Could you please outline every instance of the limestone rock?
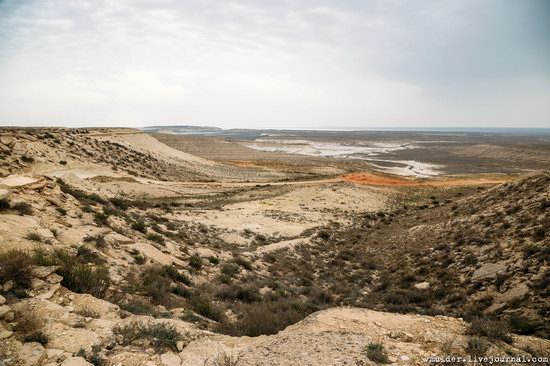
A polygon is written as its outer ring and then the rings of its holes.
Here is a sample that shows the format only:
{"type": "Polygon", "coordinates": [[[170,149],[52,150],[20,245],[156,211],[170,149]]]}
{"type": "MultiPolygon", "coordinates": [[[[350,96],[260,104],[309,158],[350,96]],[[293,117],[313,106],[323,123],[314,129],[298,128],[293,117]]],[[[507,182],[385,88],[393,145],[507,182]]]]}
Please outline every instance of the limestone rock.
{"type": "Polygon", "coordinates": [[[0,308],[0,318],[1,318],[11,310],[9,306],[5,305],[1,305],[0,308]]]}
{"type": "Polygon", "coordinates": [[[0,305],[4,305],[6,302],[6,300],[4,296],[0,295],[0,305]]]}
{"type": "Polygon", "coordinates": [[[22,365],[28,366],[32,366],[40,364],[40,361],[44,358],[45,354],[45,350],[43,346],[39,343],[35,342],[28,343],[24,343],[18,352],[18,357],[20,360],[22,365]]]}
{"type": "Polygon", "coordinates": [[[7,199],[9,196],[10,191],[6,189],[0,189],[0,200],[7,199]]]}
{"type": "Polygon", "coordinates": [[[19,142],[16,142],[12,148],[12,152],[17,155],[23,155],[27,153],[27,149],[25,145],[19,142]]]}
{"type": "Polygon", "coordinates": [[[423,290],[429,289],[430,285],[429,282],[421,282],[414,285],[414,286],[416,289],[423,290]]]}
{"type": "Polygon", "coordinates": [[[526,296],[529,290],[529,289],[526,283],[521,283],[505,292],[496,299],[497,302],[507,303],[522,299],[526,296]]]}
{"type": "Polygon", "coordinates": [[[182,362],[179,356],[172,352],[166,352],[168,353],[164,353],[160,356],[162,364],[166,366],[180,366],[182,362]]]}
{"type": "Polygon", "coordinates": [[[40,267],[35,267],[32,272],[35,277],[42,279],[46,278],[53,273],[60,267],[56,266],[38,266],[40,267]]]}
{"type": "Polygon", "coordinates": [[[58,282],[57,284],[52,285],[49,290],[36,296],[37,298],[44,299],[48,299],[52,298],[55,293],[61,286],[58,282]]]}
{"type": "Polygon", "coordinates": [[[0,340],[3,339],[5,339],[11,337],[13,333],[12,331],[4,329],[0,323],[0,340]]]}
{"type": "Polygon", "coordinates": [[[10,280],[6,282],[2,285],[2,288],[3,292],[8,292],[13,288],[14,284],[12,280],[10,280]]]}
{"type": "Polygon", "coordinates": [[[491,278],[495,278],[497,275],[505,272],[507,268],[506,264],[500,263],[488,263],[483,265],[475,271],[472,276],[473,281],[486,279],[491,278]]]}
{"type": "Polygon", "coordinates": [[[67,359],[60,365],[63,366],[93,366],[91,363],[87,362],[84,358],[80,357],[71,357],[67,359]]]}
{"type": "Polygon", "coordinates": [[[10,147],[14,145],[15,141],[15,139],[11,136],[1,136],[0,138],[0,142],[4,145],[10,147]]]}
{"type": "Polygon", "coordinates": [[[177,341],[176,346],[178,351],[182,351],[184,347],[184,345],[185,345],[183,341],[177,341]]]}
{"type": "Polygon", "coordinates": [[[526,283],[521,283],[501,294],[494,300],[494,304],[485,310],[485,313],[491,313],[501,309],[507,304],[517,300],[521,300],[528,294],[529,288],[526,283]]]}
{"type": "Polygon", "coordinates": [[[45,288],[46,284],[45,281],[42,280],[37,278],[33,278],[31,281],[31,288],[36,291],[40,290],[45,288]]]}
{"type": "Polygon", "coordinates": [[[47,277],[46,280],[48,283],[53,284],[60,283],[63,279],[63,277],[55,273],[53,273],[47,277]]]}

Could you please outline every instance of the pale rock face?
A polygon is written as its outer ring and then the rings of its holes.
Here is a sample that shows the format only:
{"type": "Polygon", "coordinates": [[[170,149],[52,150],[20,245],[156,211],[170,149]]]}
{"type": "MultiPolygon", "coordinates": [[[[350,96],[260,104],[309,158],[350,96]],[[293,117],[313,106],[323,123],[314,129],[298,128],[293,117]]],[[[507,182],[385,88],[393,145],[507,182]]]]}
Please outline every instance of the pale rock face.
{"type": "Polygon", "coordinates": [[[526,283],[521,283],[496,297],[494,300],[494,304],[485,310],[485,313],[491,313],[495,311],[503,308],[505,305],[514,301],[523,299],[528,294],[529,288],[526,283]]]}
{"type": "Polygon", "coordinates": [[[472,276],[473,281],[486,279],[491,278],[495,278],[497,275],[505,272],[507,268],[506,264],[500,263],[488,263],[483,265],[474,272],[472,276]]]}
{"type": "Polygon", "coordinates": [[[4,296],[0,295],[0,305],[4,305],[5,304],[6,300],[4,296]]]}
{"type": "Polygon", "coordinates": [[[63,279],[63,277],[55,273],[53,273],[47,277],[46,280],[49,284],[53,284],[60,283],[63,279]]]}
{"type": "Polygon", "coordinates": [[[40,267],[35,267],[33,270],[33,275],[37,277],[38,278],[42,279],[46,278],[53,273],[58,269],[58,266],[38,266],[40,267]]]}
{"type": "Polygon", "coordinates": [[[71,357],[67,359],[60,365],[63,366],[93,366],[91,363],[87,362],[84,358],[80,357],[71,357]]]}
{"type": "Polygon", "coordinates": [[[182,362],[178,355],[175,354],[171,352],[166,352],[168,353],[161,354],[160,358],[161,358],[162,365],[169,366],[180,366],[182,362]]]}
{"type": "Polygon", "coordinates": [[[13,137],[9,136],[1,136],[0,138],[0,142],[4,145],[8,147],[12,147],[15,141],[15,140],[13,137]]]}
{"type": "Polygon", "coordinates": [[[1,305],[3,306],[0,306],[0,318],[4,317],[4,315],[6,315],[11,310],[9,306],[5,305],[1,305]]]}
{"type": "Polygon", "coordinates": [[[6,339],[12,336],[13,332],[9,330],[4,329],[2,325],[0,323],[0,340],[5,339],[6,339]]]}
{"type": "Polygon", "coordinates": [[[420,290],[424,290],[429,289],[430,285],[429,282],[422,282],[414,285],[415,288],[420,290]]]}
{"type": "Polygon", "coordinates": [[[45,351],[44,347],[40,344],[36,342],[31,342],[29,343],[24,343],[18,352],[18,357],[23,365],[27,366],[31,366],[38,365],[45,356],[45,351]]]}

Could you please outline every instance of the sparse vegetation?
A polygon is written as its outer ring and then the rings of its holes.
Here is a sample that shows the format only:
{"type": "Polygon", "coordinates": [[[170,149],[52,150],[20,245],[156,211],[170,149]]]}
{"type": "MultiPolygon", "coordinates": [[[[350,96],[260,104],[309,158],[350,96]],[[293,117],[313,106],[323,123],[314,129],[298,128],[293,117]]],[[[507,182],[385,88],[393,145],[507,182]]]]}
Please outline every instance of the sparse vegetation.
{"type": "Polygon", "coordinates": [[[211,360],[205,361],[205,366],[238,366],[240,362],[240,357],[237,355],[229,354],[224,351],[225,350],[220,350],[216,356],[211,360]]]}
{"type": "Polygon", "coordinates": [[[379,343],[370,343],[365,347],[365,352],[368,358],[372,361],[378,364],[387,364],[391,363],[388,357],[387,353],[383,344],[379,343]]]}
{"type": "Polygon", "coordinates": [[[9,250],[4,252],[0,252],[0,283],[4,284],[9,282],[13,282],[13,290],[26,290],[30,288],[32,279],[32,273],[33,259],[29,253],[19,250],[9,250]]]}
{"type": "Polygon", "coordinates": [[[490,346],[488,342],[485,339],[477,337],[472,337],[468,339],[468,343],[466,351],[471,356],[480,357],[485,357],[490,346]]]}
{"type": "Polygon", "coordinates": [[[42,236],[40,234],[33,232],[29,233],[28,233],[25,238],[32,241],[42,242],[43,240],[42,236]]]}
{"type": "Polygon", "coordinates": [[[44,322],[37,317],[36,314],[28,310],[22,312],[17,314],[17,324],[14,330],[21,334],[21,339],[25,342],[37,342],[43,345],[48,343],[48,338],[43,330],[44,326],[44,322]]]}
{"type": "Polygon", "coordinates": [[[33,214],[33,210],[32,205],[26,202],[16,202],[18,203],[14,203],[11,207],[12,209],[17,211],[21,216],[27,215],[31,215],[33,214]]]}
{"type": "Polygon", "coordinates": [[[508,324],[502,321],[480,318],[475,318],[471,323],[467,331],[467,333],[474,336],[483,337],[493,341],[498,340],[508,343],[512,343],[512,339],[509,333],[510,332],[510,328],[508,324]]]}
{"type": "Polygon", "coordinates": [[[137,345],[144,341],[148,342],[148,343],[159,351],[166,349],[177,351],[176,345],[178,341],[184,340],[184,336],[175,328],[175,326],[168,323],[148,323],[132,322],[130,324],[113,328],[113,332],[120,344],[125,345],[137,345]]]}

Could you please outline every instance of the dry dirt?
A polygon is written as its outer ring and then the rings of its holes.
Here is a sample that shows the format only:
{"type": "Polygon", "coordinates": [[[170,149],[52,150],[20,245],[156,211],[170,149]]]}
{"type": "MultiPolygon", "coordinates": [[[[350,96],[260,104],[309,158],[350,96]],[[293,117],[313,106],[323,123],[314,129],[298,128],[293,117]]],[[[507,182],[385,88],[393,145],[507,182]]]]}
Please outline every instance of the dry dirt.
{"type": "MultiPolygon", "coordinates": [[[[0,129],[0,364],[11,365],[319,365],[373,365],[375,357],[366,350],[371,343],[381,345],[392,364],[424,365],[423,356],[453,354],[465,356],[472,353],[469,323],[457,317],[417,315],[412,306],[400,314],[339,305],[373,306],[364,299],[379,286],[390,267],[400,272],[394,261],[410,264],[411,251],[405,229],[423,244],[435,233],[448,240],[439,229],[454,203],[479,207],[488,198],[477,190],[501,184],[532,184],[517,175],[481,174],[415,180],[371,172],[368,163],[257,152],[223,139],[178,138],[152,135],[129,129],[0,129]],[[119,329],[134,322],[165,327],[139,340],[119,329]],[[29,268],[16,277],[10,254],[22,260],[21,268],[29,268]],[[30,333],[26,314],[41,320],[30,333]],[[221,363],[224,357],[239,359],[236,363],[221,363]]],[[[548,235],[535,230],[548,224],[546,205],[536,218],[532,206],[548,193],[542,188],[532,192],[525,188],[513,199],[526,205],[504,238],[512,238],[511,230],[534,230],[544,238],[533,244],[543,255],[548,235]]],[[[550,348],[547,339],[513,335],[513,343],[478,334],[485,355],[541,355],[550,348]]],[[[548,295],[534,284],[536,274],[544,277],[547,259],[536,262],[537,272],[526,287],[541,303],[548,295]]],[[[447,224],[450,228],[483,223],[470,221],[475,215],[457,210],[463,215],[447,224]]],[[[515,277],[504,281],[503,294],[521,282],[515,277]]],[[[405,291],[411,291],[423,275],[416,275],[405,291]]],[[[480,261],[479,268],[468,266],[468,277],[485,265],[480,261]]],[[[422,296],[432,299],[432,289],[425,288],[422,296]]],[[[495,204],[487,217],[504,208],[495,204]]],[[[526,249],[532,242],[525,238],[521,243],[526,249]]],[[[427,259],[432,252],[422,251],[427,259]]]]}

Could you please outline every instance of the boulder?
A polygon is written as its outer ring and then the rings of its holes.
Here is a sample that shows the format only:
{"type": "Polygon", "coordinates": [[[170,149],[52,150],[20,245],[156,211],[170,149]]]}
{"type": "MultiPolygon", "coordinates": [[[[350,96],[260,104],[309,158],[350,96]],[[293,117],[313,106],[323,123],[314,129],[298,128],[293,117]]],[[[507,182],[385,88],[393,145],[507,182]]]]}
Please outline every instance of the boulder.
{"type": "Polygon", "coordinates": [[[6,302],[6,300],[4,296],[0,295],[0,305],[4,305],[6,302]]]}
{"type": "Polygon", "coordinates": [[[4,145],[8,146],[13,146],[14,142],[15,144],[15,140],[13,137],[9,136],[1,136],[0,138],[0,142],[4,145]]]}
{"type": "Polygon", "coordinates": [[[183,363],[182,362],[179,356],[172,352],[169,352],[161,354],[160,358],[162,363],[162,365],[169,366],[179,366],[183,363]]]}
{"type": "Polygon", "coordinates": [[[55,273],[51,273],[46,279],[46,280],[49,284],[53,284],[60,283],[63,279],[63,277],[55,273]]]}
{"type": "Polygon", "coordinates": [[[20,365],[30,366],[39,365],[45,356],[46,355],[44,347],[40,343],[34,342],[30,342],[28,343],[24,343],[18,351],[18,357],[21,361],[20,365]]]}
{"type": "Polygon", "coordinates": [[[505,307],[507,303],[511,303],[517,300],[521,300],[528,294],[529,288],[526,283],[520,283],[507,291],[501,294],[495,299],[493,304],[483,312],[488,313],[492,313],[505,307]]]}
{"type": "Polygon", "coordinates": [[[61,365],[62,366],[93,366],[91,363],[87,362],[84,358],[80,357],[69,357],[71,358],[67,358],[61,365]]]}
{"type": "Polygon", "coordinates": [[[33,276],[34,276],[41,279],[45,279],[46,278],[56,271],[59,267],[60,266],[39,266],[34,268],[33,268],[32,272],[33,276]]]}
{"type": "Polygon", "coordinates": [[[12,150],[12,152],[17,155],[23,155],[27,153],[27,149],[25,145],[19,142],[17,142],[13,145],[12,150]]]}
{"type": "Polygon", "coordinates": [[[12,336],[13,332],[9,330],[6,330],[0,323],[0,340],[2,339],[6,339],[12,336]]]}
{"type": "Polygon", "coordinates": [[[498,274],[502,274],[506,271],[507,267],[504,263],[488,263],[483,265],[473,272],[472,279],[473,281],[477,281],[491,278],[495,278],[498,274]]]}
{"type": "Polygon", "coordinates": [[[430,285],[429,282],[421,282],[414,285],[414,286],[416,289],[423,290],[429,289],[430,285]]]}
{"type": "Polygon", "coordinates": [[[512,288],[505,292],[501,295],[497,297],[496,302],[498,302],[509,303],[514,301],[523,299],[527,294],[529,290],[529,288],[526,283],[520,283],[512,288]]]}
{"type": "Polygon", "coordinates": [[[1,305],[0,308],[0,318],[1,318],[11,310],[9,306],[5,305],[1,305]]]}
{"type": "Polygon", "coordinates": [[[10,191],[6,189],[0,189],[0,200],[8,199],[9,197],[9,195],[10,191]]]}

